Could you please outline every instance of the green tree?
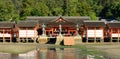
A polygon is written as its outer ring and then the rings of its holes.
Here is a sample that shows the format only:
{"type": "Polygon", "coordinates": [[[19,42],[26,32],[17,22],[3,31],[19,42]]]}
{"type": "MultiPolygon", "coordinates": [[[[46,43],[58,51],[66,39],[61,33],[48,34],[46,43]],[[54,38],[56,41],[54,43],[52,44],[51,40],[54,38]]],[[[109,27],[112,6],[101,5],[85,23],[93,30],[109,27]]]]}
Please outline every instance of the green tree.
{"type": "Polygon", "coordinates": [[[79,2],[78,7],[78,11],[81,16],[90,16],[92,20],[96,20],[96,15],[94,11],[93,12],[92,8],[87,2],[83,1],[84,2],[79,2]]]}
{"type": "Polygon", "coordinates": [[[100,15],[101,16],[108,19],[115,19],[120,20],[119,17],[120,19],[120,13],[119,15],[120,9],[120,2],[116,2],[112,3],[112,4],[108,6],[103,9],[100,15]]]}
{"type": "Polygon", "coordinates": [[[76,0],[68,0],[68,7],[67,5],[68,12],[68,16],[79,16],[79,13],[77,11],[77,7],[78,1],[76,0]]]}
{"type": "Polygon", "coordinates": [[[0,20],[3,21],[13,19],[13,21],[21,20],[25,20],[26,16],[90,16],[92,20],[95,20],[97,15],[97,17],[99,17],[116,19],[119,20],[120,18],[120,13],[119,15],[120,9],[120,0],[1,0],[0,5],[0,20]]]}
{"type": "Polygon", "coordinates": [[[43,2],[36,2],[32,10],[31,15],[34,16],[49,16],[49,10],[45,3],[43,2]]]}
{"type": "Polygon", "coordinates": [[[0,3],[0,21],[5,21],[14,20],[18,20],[18,16],[19,18],[18,14],[15,9],[13,4],[11,0],[2,0],[0,3]]]}

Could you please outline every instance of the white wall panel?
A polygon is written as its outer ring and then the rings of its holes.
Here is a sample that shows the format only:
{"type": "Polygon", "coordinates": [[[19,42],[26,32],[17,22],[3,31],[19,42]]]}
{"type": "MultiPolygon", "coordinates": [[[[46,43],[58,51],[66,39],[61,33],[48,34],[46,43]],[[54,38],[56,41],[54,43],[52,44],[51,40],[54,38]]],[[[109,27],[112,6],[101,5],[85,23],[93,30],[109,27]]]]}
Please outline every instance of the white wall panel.
{"type": "Polygon", "coordinates": [[[90,37],[102,37],[103,35],[103,30],[87,30],[87,36],[90,37]]]}
{"type": "Polygon", "coordinates": [[[116,34],[118,33],[114,34],[112,34],[112,37],[120,37],[119,35],[120,35],[120,34],[116,34]]]}
{"type": "Polygon", "coordinates": [[[7,37],[11,37],[11,34],[7,33],[4,34],[0,33],[0,37],[4,37],[2,36],[7,37]]]}
{"type": "Polygon", "coordinates": [[[35,36],[36,38],[37,34],[37,31],[31,30],[19,30],[19,37],[34,37],[35,36]]]}

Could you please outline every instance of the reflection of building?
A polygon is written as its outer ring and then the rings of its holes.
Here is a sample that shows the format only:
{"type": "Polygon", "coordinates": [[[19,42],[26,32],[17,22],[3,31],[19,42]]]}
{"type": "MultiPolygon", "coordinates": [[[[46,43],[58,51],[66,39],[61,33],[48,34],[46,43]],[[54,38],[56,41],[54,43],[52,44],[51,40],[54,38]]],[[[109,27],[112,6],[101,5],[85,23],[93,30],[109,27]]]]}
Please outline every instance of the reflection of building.
{"type": "Polygon", "coordinates": [[[76,51],[79,49],[71,48],[61,48],[63,49],[57,48],[52,48],[54,49],[50,48],[51,49],[45,48],[41,48],[36,50],[35,50],[27,52],[28,53],[11,54],[9,53],[0,53],[0,59],[94,59],[94,56],[90,55],[84,55],[80,53],[83,51],[76,51]]]}
{"type": "Polygon", "coordinates": [[[47,59],[47,48],[41,48],[37,49],[37,51],[38,52],[37,55],[38,59],[47,59]]]}
{"type": "Polygon", "coordinates": [[[19,54],[19,55],[18,59],[37,59],[37,51],[35,50],[33,51],[31,51],[27,53],[19,54]]]}
{"type": "Polygon", "coordinates": [[[64,48],[63,55],[63,59],[76,59],[76,53],[75,50],[76,52],[75,48],[64,48]]]}
{"type": "Polygon", "coordinates": [[[0,53],[0,59],[11,59],[11,55],[8,53],[0,53]]]}
{"type": "Polygon", "coordinates": [[[49,49],[47,52],[47,59],[55,59],[56,55],[55,49],[49,49]]]}
{"type": "Polygon", "coordinates": [[[27,53],[17,54],[4,53],[0,53],[0,59],[39,59],[37,55],[38,54],[36,50],[28,52],[27,53]]]}
{"type": "Polygon", "coordinates": [[[19,54],[11,54],[11,59],[18,59],[19,58],[19,54]]]}
{"type": "Polygon", "coordinates": [[[63,59],[63,50],[59,49],[61,48],[56,48],[56,58],[54,59],[63,59]]]}

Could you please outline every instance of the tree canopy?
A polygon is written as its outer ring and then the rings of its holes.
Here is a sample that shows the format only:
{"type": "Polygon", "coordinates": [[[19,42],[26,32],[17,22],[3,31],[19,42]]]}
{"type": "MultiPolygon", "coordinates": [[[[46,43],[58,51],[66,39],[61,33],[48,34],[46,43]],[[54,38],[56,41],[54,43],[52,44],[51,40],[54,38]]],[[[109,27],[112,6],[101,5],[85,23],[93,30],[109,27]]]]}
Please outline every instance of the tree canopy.
{"type": "Polygon", "coordinates": [[[92,20],[96,20],[97,18],[95,17],[100,17],[108,19],[113,19],[120,20],[120,0],[1,0],[0,5],[0,21],[8,21],[12,19],[13,21],[24,20],[25,20],[26,16],[90,16],[92,20]]]}

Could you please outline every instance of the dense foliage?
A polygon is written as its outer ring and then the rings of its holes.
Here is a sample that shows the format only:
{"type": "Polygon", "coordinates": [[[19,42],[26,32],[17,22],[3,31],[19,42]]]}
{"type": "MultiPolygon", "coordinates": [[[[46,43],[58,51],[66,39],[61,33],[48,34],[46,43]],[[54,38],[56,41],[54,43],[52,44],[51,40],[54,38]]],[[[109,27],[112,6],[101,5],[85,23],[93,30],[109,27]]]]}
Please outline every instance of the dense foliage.
{"type": "Polygon", "coordinates": [[[15,21],[19,20],[23,20],[27,17],[25,16],[90,16],[92,20],[96,20],[97,18],[95,17],[100,17],[108,19],[113,19],[120,20],[120,0],[1,0],[0,3],[0,21],[4,21],[11,20],[15,21]]]}

